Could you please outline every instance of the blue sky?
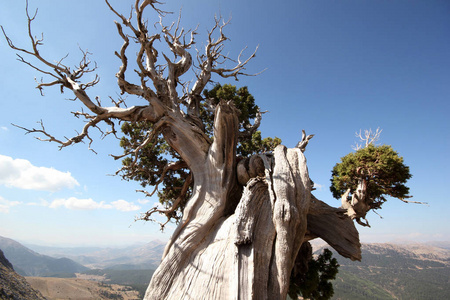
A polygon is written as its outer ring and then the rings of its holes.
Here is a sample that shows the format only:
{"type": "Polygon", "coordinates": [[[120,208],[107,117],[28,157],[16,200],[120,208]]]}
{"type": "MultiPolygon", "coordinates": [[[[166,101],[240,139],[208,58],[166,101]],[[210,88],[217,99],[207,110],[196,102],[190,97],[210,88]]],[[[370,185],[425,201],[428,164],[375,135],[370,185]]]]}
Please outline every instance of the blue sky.
{"type": "MultiPolygon", "coordinates": [[[[448,192],[450,161],[450,103],[450,3],[446,1],[263,1],[179,0],[166,2],[165,10],[177,12],[182,8],[182,26],[192,28],[199,24],[196,47],[201,50],[216,13],[232,21],[225,31],[230,40],[225,51],[235,58],[246,45],[249,54],[259,45],[257,56],[248,67],[250,74],[266,69],[260,76],[243,78],[238,82],[220,80],[242,86],[247,85],[261,108],[270,112],[264,115],[261,128],[263,136],[279,136],[287,147],[293,147],[301,137],[301,129],[314,136],[306,150],[310,175],[318,186],[315,196],[335,207],[341,203],[332,198],[329,188],[331,170],[341,157],[352,151],[351,147],[356,141],[355,132],[361,129],[383,129],[380,143],[391,145],[403,157],[414,177],[408,182],[413,200],[428,202],[429,206],[403,203],[391,198],[379,212],[383,219],[371,212],[367,217],[373,228],[359,228],[362,242],[419,241],[450,240],[448,213],[450,209],[448,192]]],[[[83,127],[82,120],[74,119],[69,112],[81,109],[81,103],[65,100],[73,97],[51,88],[45,90],[45,97],[40,96],[33,78],[40,79],[41,75],[15,59],[15,54],[0,38],[0,105],[0,235],[30,243],[57,245],[123,245],[155,239],[167,239],[174,225],[161,234],[158,225],[134,221],[134,217],[152,206],[156,199],[147,199],[135,191],[140,185],[111,176],[121,165],[108,155],[121,153],[117,140],[111,137],[101,141],[98,134],[92,146],[98,154],[89,151],[85,143],[59,150],[56,144],[40,142],[10,124],[36,128],[36,122],[42,119],[48,131],[59,137],[72,136],[83,127]]],[[[115,76],[120,63],[113,53],[122,45],[113,22],[116,18],[102,1],[60,1],[40,0],[38,16],[33,28],[36,36],[44,32],[45,43],[40,52],[50,60],[58,60],[69,53],[67,64],[76,65],[80,56],[79,47],[89,50],[99,67],[100,84],[90,92],[107,102],[108,96],[116,97],[118,93],[115,76]]],[[[17,46],[27,47],[25,1],[5,0],[0,3],[0,22],[17,46]]],[[[117,9],[128,15],[132,1],[110,1],[117,9]]],[[[30,0],[30,8],[35,9],[38,1],[30,0]]]]}

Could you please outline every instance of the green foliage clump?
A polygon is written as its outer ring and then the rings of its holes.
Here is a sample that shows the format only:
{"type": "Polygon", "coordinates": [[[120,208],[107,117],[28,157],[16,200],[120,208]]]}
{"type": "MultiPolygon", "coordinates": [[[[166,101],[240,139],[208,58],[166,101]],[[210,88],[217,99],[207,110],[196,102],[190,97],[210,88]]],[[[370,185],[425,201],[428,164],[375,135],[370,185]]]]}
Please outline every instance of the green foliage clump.
{"type": "MultiPolygon", "coordinates": [[[[170,161],[178,160],[178,155],[167,143],[161,135],[140,149],[138,153],[125,158],[121,161],[124,168],[121,175],[123,179],[138,181],[144,189],[148,186],[158,187],[158,194],[159,202],[166,208],[171,207],[174,203],[179,195],[183,185],[189,175],[189,171],[185,168],[180,168],[173,172],[168,172],[167,176],[162,176],[166,167],[170,161]]],[[[136,123],[125,122],[121,128],[124,135],[121,139],[120,145],[126,152],[130,152],[137,147],[142,144],[147,137],[147,133],[151,130],[153,125],[149,122],[134,122],[136,123]]],[[[181,211],[173,211],[171,217],[178,221],[181,217],[181,211]]],[[[191,191],[187,190],[183,203],[189,195],[191,191]]]]}
{"type": "MultiPolygon", "coordinates": [[[[239,118],[240,127],[239,130],[242,131],[251,126],[250,121],[255,119],[259,111],[259,107],[255,103],[255,99],[249,92],[247,87],[242,87],[238,89],[235,86],[228,84],[223,85],[217,84],[213,89],[204,91],[204,96],[207,100],[208,103],[214,107],[222,100],[229,101],[233,101],[236,108],[240,111],[239,118]]],[[[281,144],[281,140],[277,137],[273,138],[270,137],[262,139],[260,131],[255,131],[248,135],[243,135],[238,138],[237,154],[246,157],[253,154],[271,151],[278,145],[281,144]]],[[[213,133],[214,112],[210,110],[206,109],[206,103],[203,103],[200,115],[201,120],[205,126],[205,132],[211,137],[213,133]]]]}
{"type": "Polygon", "coordinates": [[[214,111],[207,108],[217,106],[221,100],[232,101],[234,105],[240,112],[239,117],[240,129],[250,126],[250,120],[254,120],[258,113],[259,108],[255,103],[255,99],[249,92],[247,87],[242,87],[238,89],[234,86],[229,84],[222,85],[217,83],[211,90],[204,90],[203,93],[206,100],[201,104],[200,117],[205,127],[205,133],[212,137],[213,131],[214,111]]]}
{"type": "Polygon", "coordinates": [[[246,157],[256,153],[262,153],[272,151],[276,148],[275,147],[281,144],[281,139],[277,137],[273,138],[269,137],[262,139],[260,131],[257,131],[252,134],[251,139],[247,139],[240,142],[237,151],[239,155],[246,157]]]}
{"type": "Polygon", "coordinates": [[[386,196],[397,198],[402,200],[409,197],[409,188],[405,185],[406,181],[412,177],[408,167],[403,162],[403,158],[390,146],[386,145],[376,146],[370,143],[367,147],[360,149],[341,158],[341,162],[336,164],[332,171],[331,185],[330,189],[333,195],[336,199],[340,199],[349,188],[352,194],[355,191],[360,180],[364,180],[367,182],[366,197],[366,203],[373,209],[379,209],[384,202],[387,201],[386,196]]]}
{"type": "Polygon", "coordinates": [[[322,300],[331,299],[334,293],[333,285],[331,281],[335,279],[338,272],[339,266],[340,266],[330,250],[324,249],[323,253],[318,256],[317,259],[311,258],[308,263],[307,272],[302,272],[298,274],[293,278],[291,276],[289,291],[289,295],[292,299],[296,299],[300,296],[306,299],[315,299],[322,300]]]}
{"type": "MultiPolygon", "coordinates": [[[[143,188],[149,185],[154,185],[158,182],[161,171],[168,162],[167,157],[171,156],[168,145],[163,138],[159,136],[152,142],[141,148],[137,157],[134,155],[127,157],[122,160],[122,164],[125,166],[130,166],[135,162],[137,171],[131,174],[126,178],[139,181],[143,188]]],[[[131,151],[144,142],[146,138],[146,132],[152,129],[152,124],[149,122],[140,122],[132,123],[126,122],[122,125],[121,129],[124,134],[120,142],[120,146],[127,152],[131,151]]]]}

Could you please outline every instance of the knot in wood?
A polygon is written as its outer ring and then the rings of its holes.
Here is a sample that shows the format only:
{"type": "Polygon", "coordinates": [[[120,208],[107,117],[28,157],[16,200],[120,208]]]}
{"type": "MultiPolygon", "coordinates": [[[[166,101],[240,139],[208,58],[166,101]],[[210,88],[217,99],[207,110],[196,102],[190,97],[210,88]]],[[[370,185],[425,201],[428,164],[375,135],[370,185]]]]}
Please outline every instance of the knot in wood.
{"type": "Polygon", "coordinates": [[[265,168],[263,159],[258,155],[254,155],[244,159],[239,162],[237,166],[237,175],[239,184],[245,186],[250,179],[258,177],[265,177],[265,168]]]}

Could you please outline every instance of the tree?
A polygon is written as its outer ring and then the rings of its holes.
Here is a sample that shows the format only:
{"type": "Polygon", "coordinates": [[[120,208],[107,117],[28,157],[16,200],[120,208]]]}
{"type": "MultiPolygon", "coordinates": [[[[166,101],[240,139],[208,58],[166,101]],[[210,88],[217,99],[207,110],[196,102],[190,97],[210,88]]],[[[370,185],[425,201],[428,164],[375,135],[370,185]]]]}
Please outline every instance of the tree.
{"type": "Polygon", "coordinates": [[[291,274],[291,283],[289,289],[289,296],[293,299],[298,299],[300,295],[305,299],[318,299],[322,300],[329,299],[333,296],[334,292],[333,286],[331,281],[335,279],[338,272],[339,265],[336,259],[332,257],[332,252],[326,248],[315,260],[312,255],[312,248],[310,243],[304,243],[301,247],[295,264],[291,274]]]}
{"type": "Polygon", "coordinates": [[[309,261],[307,271],[298,277],[293,279],[289,292],[289,294],[293,299],[298,298],[299,295],[306,299],[321,299],[319,300],[329,299],[333,296],[334,290],[331,281],[335,279],[338,272],[339,265],[337,262],[336,258],[332,258],[332,253],[329,249],[324,249],[323,253],[319,255],[317,259],[312,259],[309,261]]]}
{"type": "MultiPolygon", "coordinates": [[[[106,1],[107,6],[121,21],[116,23],[118,35],[123,39],[123,46],[115,53],[121,63],[116,78],[122,94],[136,96],[142,104],[128,107],[124,98],[112,99],[112,106],[104,106],[97,97],[92,97],[90,88],[98,84],[98,77],[91,76],[97,67],[90,62],[88,51],[82,51],[80,63],[74,68],[64,65],[64,59],[55,62],[41,55],[42,40],[34,37],[30,27],[36,15],[30,15],[27,9],[30,48],[22,48],[15,45],[1,27],[10,47],[19,53],[19,59],[44,77],[37,87],[41,89],[55,86],[74,95],[87,109],[74,113],[75,117],[84,118],[86,123],[78,135],[65,140],[55,137],[43,128],[23,129],[30,133],[40,134],[40,139],[58,143],[62,148],[85,141],[91,143],[90,131],[102,125],[110,126],[104,134],[118,134],[116,127],[122,121],[126,137],[121,140],[125,153],[114,158],[124,159],[122,174],[126,179],[142,181],[143,186],[163,184],[168,189],[161,191],[168,207],[162,212],[179,223],[165,249],[161,264],[154,274],[144,299],[286,299],[292,272],[296,263],[310,261],[309,256],[300,251],[311,240],[320,237],[343,256],[355,260],[361,259],[359,236],[347,209],[331,207],[311,195],[312,181],[309,177],[304,151],[312,135],[303,134],[299,143],[292,149],[279,144],[272,152],[253,154],[261,138],[257,131],[262,114],[252,104],[247,90],[237,90],[236,94],[248,104],[240,107],[239,101],[225,101],[227,93],[234,99],[232,87],[224,87],[202,93],[215,76],[223,78],[251,75],[244,70],[256,53],[243,60],[242,54],[234,61],[222,52],[227,38],[223,32],[227,24],[218,18],[208,34],[204,53],[197,52],[196,65],[190,52],[195,42],[196,30],[186,31],[180,27],[180,20],[169,26],[164,25],[165,12],[159,8],[157,0],[136,0],[134,7],[135,18],[126,18],[106,1]],[[159,15],[158,29],[148,27],[144,15],[150,8],[159,15]],[[160,39],[165,43],[172,55],[167,55],[158,51],[157,46],[160,39]],[[130,62],[129,57],[133,45],[137,47],[136,60],[130,62]],[[192,85],[183,78],[193,73],[195,78],[192,85]],[[164,177],[169,171],[178,173],[164,177]]],[[[264,144],[275,145],[279,141],[269,140],[258,145],[257,153],[265,150],[264,144]]]]}
{"type": "Polygon", "coordinates": [[[336,164],[332,171],[331,185],[330,189],[333,195],[337,199],[341,199],[343,208],[347,209],[347,214],[361,225],[370,227],[367,221],[365,223],[361,221],[366,215],[369,210],[375,210],[380,209],[383,203],[387,201],[386,196],[397,198],[405,202],[411,202],[404,199],[410,198],[409,189],[405,184],[412,176],[409,171],[409,167],[403,163],[403,159],[391,146],[385,145],[376,146],[374,143],[379,140],[381,130],[377,129],[374,133],[370,130],[366,130],[364,137],[360,133],[356,135],[364,142],[364,148],[357,144],[355,148],[357,152],[353,152],[341,158],[341,162],[336,164]]]}

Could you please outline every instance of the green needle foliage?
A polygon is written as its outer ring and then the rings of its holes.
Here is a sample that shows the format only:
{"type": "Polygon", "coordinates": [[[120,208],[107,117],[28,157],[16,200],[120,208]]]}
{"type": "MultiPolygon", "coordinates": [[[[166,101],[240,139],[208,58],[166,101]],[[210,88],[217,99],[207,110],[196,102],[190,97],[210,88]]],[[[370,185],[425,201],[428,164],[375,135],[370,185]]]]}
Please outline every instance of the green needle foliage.
{"type": "Polygon", "coordinates": [[[339,265],[337,261],[333,256],[331,251],[327,249],[324,249],[323,253],[318,256],[317,259],[310,259],[308,262],[307,273],[302,272],[291,278],[289,290],[289,296],[293,299],[297,299],[300,295],[305,299],[322,300],[331,299],[334,293],[333,285],[331,281],[335,279],[338,272],[339,265]]]}
{"type": "MultiPolygon", "coordinates": [[[[148,122],[141,122],[133,123],[125,122],[121,128],[124,135],[121,140],[120,145],[126,153],[132,153],[128,157],[122,160],[123,167],[119,173],[123,179],[138,181],[143,187],[154,186],[160,202],[164,209],[169,210],[176,205],[176,209],[167,214],[168,219],[177,221],[181,219],[184,206],[191,193],[192,180],[189,170],[178,154],[171,148],[161,135],[156,137],[152,141],[135,153],[133,151],[147,139],[153,125],[148,122]]],[[[218,84],[211,89],[203,92],[204,98],[200,106],[200,118],[204,126],[203,130],[209,137],[213,138],[214,109],[221,100],[232,101],[239,111],[240,132],[237,152],[239,156],[246,157],[253,154],[271,151],[282,142],[278,137],[262,139],[261,132],[252,127],[252,121],[259,117],[259,107],[255,104],[255,100],[246,87],[237,88],[228,84],[222,85],[218,84]]],[[[153,209],[142,215],[143,220],[152,220],[150,216],[153,209]]],[[[148,196],[152,195],[152,192],[143,191],[148,196]]]]}
{"type": "MultiPolygon", "coordinates": [[[[254,97],[249,92],[247,87],[242,87],[236,90],[236,86],[228,84],[223,85],[217,84],[213,89],[204,91],[204,95],[205,99],[208,99],[209,105],[216,106],[221,100],[232,101],[237,109],[240,111],[239,119],[241,132],[251,126],[251,120],[254,120],[257,116],[259,112],[259,108],[255,103],[254,97]]],[[[245,157],[258,153],[272,151],[277,145],[281,144],[281,139],[268,137],[262,140],[261,132],[256,130],[248,134],[244,134],[239,137],[239,142],[237,150],[238,155],[245,157]]],[[[200,116],[205,126],[205,132],[210,136],[212,136],[213,127],[214,111],[206,109],[206,105],[205,101],[201,107],[201,112],[200,116]]]]}
{"type": "Polygon", "coordinates": [[[207,105],[214,108],[219,104],[220,100],[233,101],[234,105],[240,111],[239,120],[241,129],[251,125],[250,121],[256,118],[260,108],[255,103],[255,99],[249,92],[247,87],[242,87],[236,90],[236,86],[228,84],[223,85],[217,84],[210,90],[204,90],[203,93],[206,100],[202,103],[201,108],[200,116],[205,126],[205,132],[210,136],[212,136],[213,130],[214,111],[211,109],[207,109],[207,105]]]}
{"type": "Polygon", "coordinates": [[[341,158],[341,162],[336,164],[332,171],[331,185],[330,189],[333,195],[336,199],[340,199],[349,188],[352,194],[356,190],[359,180],[363,179],[367,182],[366,199],[366,203],[373,209],[380,209],[382,204],[387,201],[386,195],[405,201],[404,198],[410,198],[409,194],[409,188],[405,185],[406,181],[412,177],[409,170],[409,167],[404,164],[403,159],[391,146],[386,145],[376,146],[372,144],[368,144],[365,148],[360,149],[341,158]]]}

